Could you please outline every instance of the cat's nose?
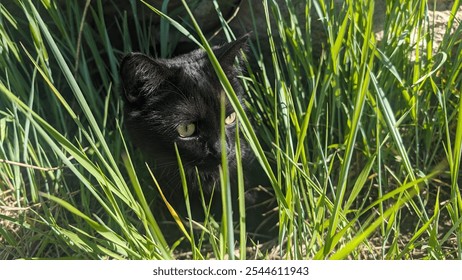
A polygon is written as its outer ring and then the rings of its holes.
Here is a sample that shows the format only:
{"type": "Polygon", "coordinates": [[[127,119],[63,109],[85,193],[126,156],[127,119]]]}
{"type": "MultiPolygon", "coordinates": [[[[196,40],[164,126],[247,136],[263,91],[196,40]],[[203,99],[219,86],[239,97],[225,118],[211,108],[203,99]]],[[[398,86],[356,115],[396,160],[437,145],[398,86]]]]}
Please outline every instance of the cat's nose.
{"type": "Polygon", "coordinates": [[[221,157],[221,141],[220,140],[214,141],[208,144],[209,148],[210,155],[216,158],[216,159],[220,159],[221,157]]]}

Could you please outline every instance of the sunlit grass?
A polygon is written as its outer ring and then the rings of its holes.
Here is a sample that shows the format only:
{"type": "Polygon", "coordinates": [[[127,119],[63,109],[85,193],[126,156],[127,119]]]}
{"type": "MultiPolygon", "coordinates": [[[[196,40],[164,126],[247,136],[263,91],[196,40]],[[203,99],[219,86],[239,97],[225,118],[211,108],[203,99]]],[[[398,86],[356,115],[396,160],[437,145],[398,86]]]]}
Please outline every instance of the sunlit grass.
{"type": "MultiPolygon", "coordinates": [[[[255,23],[247,56],[247,70],[243,73],[242,82],[248,93],[244,110],[213,53],[207,39],[190,12],[185,24],[165,15],[166,7],[156,10],[143,1],[130,1],[130,11],[121,11],[114,2],[107,6],[100,1],[87,7],[74,3],[59,8],[51,1],[49,6],[18,0],[14,5],[0,5],[0,251],[0,258],[157,259],[185,258],[208,259],[282,258],[287,259],[462,259],[462,200],[460,192],[460,161],[462,145],[462,103],[460,99],[462,56],[460,27],[451,36],[450,31],[457,21],[453,16],[448,19],[447,32],[436,53],[429,13],[434,9],[433,1],[394,1],[386,5],[383,37],[379,41],[374,32],[374,1],[346,1],[335,8],[330,1],[257,1],[266,14],[267,34],[259,34],[255,23]],[[193,221],[188,196],[187,181],[183,178],[186,217],[181,216],[162,194],[155,178],[123,131],[122,103],[118,91],[118,66],[120,58],[136,43],[147,53],[151,53],[152,25],[138,17],[141,7],[161,19],[159,56],[170,56],[176,39],[168,40],[172,29],[189,38],[206,51],[238,117],[240,134],[244,135],[268,180],[267,190],[273,193],[279,221],[271,247],[252,246],[255,241],[247,237],[243,176],[239,175],[238,186],[230,186],[225,157],[223,161],[221,192],[214,193],[214,198],[223,202],[223,217],[211,216],[209,200],[202,203],[205,221],[193,221]],[[103,10],[115,9],[113,20],[122,43],[117,45],[108,34],[103,10]],[[232,209],[230,191],[239,192],[239,209],[232,209]],[[320,24],[326,37],[317,39],[311,27],[320,24]],[[135,30],[130,30],[126,14],[134,16],[135,30]],[[164,219],[173,222],[174,227],[163,227],[164,219]],[[233,225],[232,212],[238,213],[239,221],[233,225]],[[156,210],[160,205],[168,210],[161,214],[156,210]],[[268,46],[271,52],[263,53],[261,46],[268,46]],[[170,236],[182,236],[171,241],[170,236]]],[[[220,19],[229,40],[239,39],[224,19],[220,19]]],[[[452,14],[458,10],[460,1],[454,1],[452,14]]],[[[238,159],[238,174],[246,173],[238,159]]],[[[181,155],[177,155],[181,172],[181,155]]],[[[213,6],[219,11],[218,1],[213,6]]]]}

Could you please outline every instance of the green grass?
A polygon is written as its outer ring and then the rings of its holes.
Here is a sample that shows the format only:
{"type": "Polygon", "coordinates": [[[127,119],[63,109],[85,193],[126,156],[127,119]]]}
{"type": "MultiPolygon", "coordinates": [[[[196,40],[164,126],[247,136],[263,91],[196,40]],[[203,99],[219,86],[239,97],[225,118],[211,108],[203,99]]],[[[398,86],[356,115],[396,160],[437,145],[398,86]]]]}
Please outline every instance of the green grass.
{"type": "MultiPolygon", "coordinates": [[[[449,34],[457,19],[450,17],[443,41],[434,54],[435,40],[428,15],[435,8],[433,1],[387,1],[383,37],[379,42],[374,33],[374,1],[347,1],[340,7],[333,8],[332,1],[316,0],[296,1],[261,1],[268,27],[264,35],[255,23],[253,36],[260,38],[249,46],[247,70],[241,80],[247,91],[247,112],[243,109],[212,52],[206,38],[192,17],[186,22],[175,22],[177,11],[169,11],[170,18],[164,15],[165,7],[142,15],[138,10],[146,3],[132,0],[126,12],[113,3],[94,2],[89,6],[72,2],[62,7],[52,1],[35,4],[27,0],[18,0],[0,6],[0,258],[105,259],[173,259],[178,258],[217,259],[462,259],[462,202],[459,183],[462,140],[462,102],[460,98],[462,60],[461,27],[449,34]],[[242,198],[238,209],[231,209],[227,167],[223,163],[222,190],[214,196],[223,202],[223,217],[211,217],[207,200],[201,204],[207,218],[201,223],[184,217],[160,194],[161,188],[124,132],[118,73],[119,59],[136,44],[152,55],[152,27],[146,18],[161,16],[159,55],[169,56],[179,36],[186,36],[206,50],[239,119],[239,133],[244,134],[268,179],[267,188],[274,193],[279,221],[274,241],[259,247],[247,239],[243,220],[247,219],[242,198]],[[236,235],[230,217],[231,211],[239,213],[240,229],[236,235]],[[323,39],[310,28],[318,24],[324,32],[323,39]],[[167,206],[168,211],[160,215],[156,202],[167,206]],[[128,25],[128,15],[134,16],[135,27],[128,25]],[[109,10],[112,16],[110,23],[103,13],[109,10]],[[173,226],[165,227],[164,220],[173,221],[173,226]],[[177,35],[169,35],[171,30],[178,30],[177,35]],[[263,52],[269,46],[270,54],[263,52]]],[[[220,20],[229,39],[235,38],[225,19],[220,20]]],[[[187,183],[183,180],[186,208],[190,214],[187,183]]],[[[243,177],[235,190],[243,197],[243,177]]],[[[453,14],[457,11],[460,1],[454,1],[453,14]]]]}

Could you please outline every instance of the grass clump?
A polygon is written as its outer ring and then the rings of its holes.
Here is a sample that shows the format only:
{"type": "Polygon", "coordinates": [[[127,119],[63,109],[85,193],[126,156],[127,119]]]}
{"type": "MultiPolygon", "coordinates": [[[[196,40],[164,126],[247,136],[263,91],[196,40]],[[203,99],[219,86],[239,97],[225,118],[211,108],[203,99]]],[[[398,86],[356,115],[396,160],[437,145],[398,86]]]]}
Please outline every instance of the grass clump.
{"type": "MultiPolygon", "coordinates": [[[[39,3],[17,0],[8,5],[0,4],[0,220],[1,258],[156,259],[188,258],[199,259],[217,258],[348,259],[460,259],[462,255],[462,229],[460,183],[460,162],[462,142],[462,126],[460,93],[461,47],[459,43],[461,31],[455,17],[450,15],[442,42],[436,42],[431,14],[437,11],[433,1],[395,1],[384,4],[366,0],[337,2],[320,0],[292,1],[259,1],[267,28],[262,33],[261,20],[253,9],[254,37],[247,55],[249,65],[242,82],[247,90],[247,112],[243,110],[214,57],[207,40],[192,14],[180,23],[166,7],[152,11],[144,1],[130,1],[122,8],[111,2],[94,1],[91,5],[53,1],[39,3]],[[180,217],[173,207],[167,207],[181,236],[172,241],[164,237],[172,234],[159,224],[165,219],[153,210],[162,199],[152,201],[149,191],[158,192],[154,174],[150,174],[137,152],[124,137],[118,85],[118,63],[123,54],[137,47],[147,53],[153,53],[153,18],[161,17],[159,55],[170,56],[178,36],[185,35],[206,50],[240,120],[240,127],[269,180],[267,188],[274,193],[278,216],[277,235],[271,243],[255,246],[247,240],[242,222],[240,235],[234,235],[232,223],[215,223],[210,214],[203,224],[180,217]],[[377,9],[384,10],[383,23],[379,24],[377,9]],[[183,35],[172,35],[172,29],[183,35]],[[113,15],[109,24],[108,11],[113,15]]],[[[231,210],[246,218],[243,208],[230,210],[229,196],[224,192],[224,220],[230,221],[231,210]]],[[[222,18],[222,28],[231,40],[234,35],[226,20],[222,18]]],[[[454,1],[451,12],[455,15],[459,8],[459,1],[454,1]]],[[[223,169],[223,187],[227,187],[227,169],[223,169]]],[[[218,0],[213,5],[219,11],[218,0]]]]}

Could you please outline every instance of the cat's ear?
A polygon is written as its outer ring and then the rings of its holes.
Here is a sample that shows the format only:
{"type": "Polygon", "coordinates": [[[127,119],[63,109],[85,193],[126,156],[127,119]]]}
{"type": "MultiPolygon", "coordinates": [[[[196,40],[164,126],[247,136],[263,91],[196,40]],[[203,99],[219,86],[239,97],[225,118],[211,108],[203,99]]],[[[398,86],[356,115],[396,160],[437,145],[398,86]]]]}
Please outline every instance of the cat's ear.
{"type": "Polygon", "coordinates": [[[234,41],[229,43],[227,43],[219,47],[215,50],[215,54],[218,60],[222,66],[232,66],[234,63],[236,56],[240,61],[241,57],[241,50],[245,52],[247,50],[247,46],[249,35],[250,34],[246,34],[234,41]]]}
{"type": "Polygon", "coordinates": [[[141,53],[128,53],[122,60],[120,66],[120,73],[122,89],[125,99],[131,103],[142,101],[146,95],[155,91],[161,83],[165,81],[167,76],[167,71],[165,71],[164,66],[153,59],[141,53]]]}

